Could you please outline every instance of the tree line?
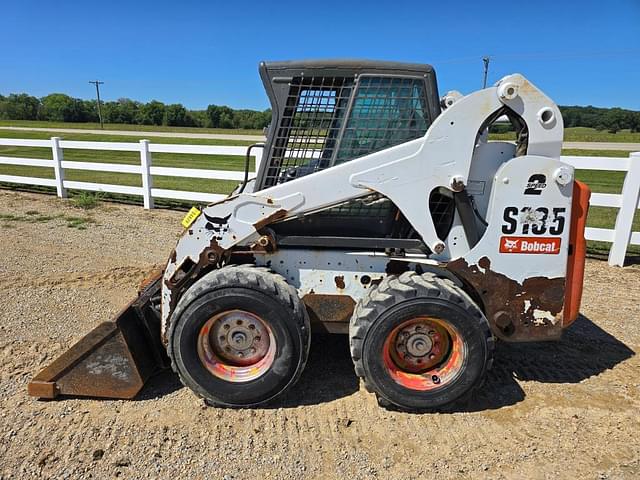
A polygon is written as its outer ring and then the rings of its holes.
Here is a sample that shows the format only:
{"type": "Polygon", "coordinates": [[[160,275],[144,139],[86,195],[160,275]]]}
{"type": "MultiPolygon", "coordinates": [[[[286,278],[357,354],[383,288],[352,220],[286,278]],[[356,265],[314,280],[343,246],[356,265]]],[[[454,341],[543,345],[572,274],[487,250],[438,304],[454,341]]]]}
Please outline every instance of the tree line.
{"type": "MultiPolygon", "coordinates": [[[[271,120],[271,110],[258,111],[247,109],[233,109],[227,106],[209,105],[206,110],[189,110],[180,104],[167,104],[154,100],[144,103],[125,98],[116,101],[100,102],[104,123],[149,125],[182,126],[214,128],[261,129],[267,126],[271,120]]],[[[5,96],[0,95],[0,119],[11,120],[42,120],[62,122],[99,122],[95,100],[83,100],[59,93],[52,94],[39,98],[24,93],[5,96]]],[[[560,106],[564,121],[565,127],[589,127],[614,133],[627,128],[633,132],[640,132],[640,112],[617,108],[601,108],[590,106],[560,106]]]]}
{"type": "Polygon", "coordinates": [[[606,130],[612,133],[625,129],[635,132],[640,131],[640,112],[618,108],[599,108],[591,106],[561,106],[560,108],[563,118],[565,127],[591,127],[600,130],[606,130]]]}
{"type": "MultiPolygon", "coordinates": [[[[189,110],[180,104],[167,104],[154,100],[144,103],[125,98],[101,103],[102,118],[105,123],[124,124],[202,127],[211,128],[261,129],[267,126],[271,120],[271,110],[258,111],[246,109],[233,109],[227,106],[209,105],[206,110],[189,110]]],[[[7,96],[0,95],[0,119],[9,120],[40,120],[62,122],[99,122],[97,102],[93,100],[83,100],[59,93],[54,93],[41,98],[25,94],[11,94],[7,96]]]]}

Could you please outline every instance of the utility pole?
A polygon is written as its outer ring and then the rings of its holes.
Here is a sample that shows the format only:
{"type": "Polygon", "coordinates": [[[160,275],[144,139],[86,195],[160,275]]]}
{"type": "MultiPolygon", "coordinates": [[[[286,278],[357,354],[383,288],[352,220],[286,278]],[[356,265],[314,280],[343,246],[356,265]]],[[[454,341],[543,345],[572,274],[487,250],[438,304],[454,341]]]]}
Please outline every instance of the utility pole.
{"type": "Polygon", "coordinates": [[[94,81],[89,81],[89,83],[94,84],[95,84],[97,97],[97,107],[100,125],[100,128],[103,129],[103,119],[101,113],[101,104],[99,90],[99,85],[104,84],[104,83],[105,82],[96,80],[94,81]]]}
{"type": "Polygon", "coordinates": [[[484,66],[484,68],[483,89],[486,88],[488,71],[490,61],[490,57],[488,56],[484,56],[482,60],[483,60],[484,66]]]}

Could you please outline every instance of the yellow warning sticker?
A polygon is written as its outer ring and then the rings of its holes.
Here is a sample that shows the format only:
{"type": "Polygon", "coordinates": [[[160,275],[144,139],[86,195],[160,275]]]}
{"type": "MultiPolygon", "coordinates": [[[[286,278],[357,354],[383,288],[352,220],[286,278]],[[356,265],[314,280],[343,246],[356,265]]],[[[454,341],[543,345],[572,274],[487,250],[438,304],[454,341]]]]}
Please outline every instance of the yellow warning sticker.
{"type": "Polygon", "coordinates": [[[198,217],[201,213],[201,212],[198,208],[194,207],[192,207],[183,219],[181,223],[184,228],[189,228],[192,224],[198,217]]]}

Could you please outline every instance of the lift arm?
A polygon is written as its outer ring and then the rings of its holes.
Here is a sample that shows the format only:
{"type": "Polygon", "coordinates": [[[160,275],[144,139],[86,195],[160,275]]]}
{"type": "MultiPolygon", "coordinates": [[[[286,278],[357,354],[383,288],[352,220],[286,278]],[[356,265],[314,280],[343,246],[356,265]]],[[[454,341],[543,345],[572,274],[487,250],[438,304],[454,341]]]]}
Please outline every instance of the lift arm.
{"type": "Polygon", "coordinates": [[[522,118],[528,127],[528,154],[559,159],[563,133],[562,117],[556,104],[520,74],[513,74],[502,79],[495,86],[475,92],[455,102],[436,119],[423,137],[254,193],[236,195],[206,207],[199,218],[187,229],[179,241],[165,269],[162,293],[162,324],[164,333],[183,286],[207,264],[218,262],[223,254],[234,246],[251,244],[259,238],[258,231],[273,222],[309,213],[376,192],[388,197],[399,209],[433,252],[444,260],[450,260],[444,241],[437,236],[429,208],[429,194],[434,188],[443,187],[460,192],[467,183],[473,156],[480,130],[487,119],[506,105],[522,118]]]}

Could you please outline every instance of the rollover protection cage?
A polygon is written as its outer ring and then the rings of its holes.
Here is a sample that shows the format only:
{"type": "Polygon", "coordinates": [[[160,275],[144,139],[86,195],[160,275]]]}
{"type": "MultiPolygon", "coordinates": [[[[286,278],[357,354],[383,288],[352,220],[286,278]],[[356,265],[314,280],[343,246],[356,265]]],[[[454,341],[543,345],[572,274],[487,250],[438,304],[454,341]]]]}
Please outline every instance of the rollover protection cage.
{"type": "MultiPolygon", "coordinates": [[[[297,62],[263,62],[260,66],[260,73],[272,106],[272,121],[267,135],[266,158],[257,177],[256,190],[260,190],[334,166],[423,136],[440,111],[435,72],[430,65],[389,62],[361,61],[319,61],[297,62]]],[[[346,232],[353,237],[388,237],[405,233],[406,226],[397,221],[398,211],[387,199],[375,194],[363,199],[355,199],[330,209],[279,225],[276,229],[280,234],[342,235],[346,232]]],[[[436,191],[431,194],[431,211],[439,232],[444,236],[453,221],[453,198],[444,191],[436,191]]]]}

